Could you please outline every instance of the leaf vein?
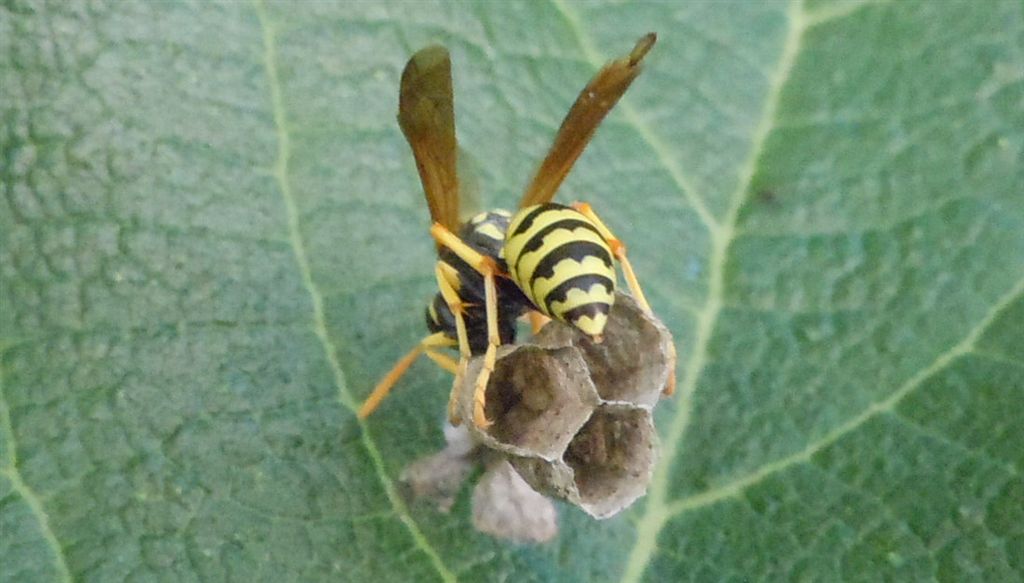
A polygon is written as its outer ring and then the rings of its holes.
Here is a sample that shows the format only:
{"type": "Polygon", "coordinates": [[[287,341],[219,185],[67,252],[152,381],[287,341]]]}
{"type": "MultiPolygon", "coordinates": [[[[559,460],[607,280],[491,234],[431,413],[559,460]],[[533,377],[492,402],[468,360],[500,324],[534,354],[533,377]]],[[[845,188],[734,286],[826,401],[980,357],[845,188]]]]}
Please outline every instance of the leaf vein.
{"type": "Polygon", "coordinates": [[[788,80],[799,51],[805,26],[800,0],[791,0],[786,11],[790,25],[783,43],[778,64],[766,93],[765,105],[753,135],[747,161],[738,174],[737,188],[731,195],[727,214],[722,224],[712,231],[712,244],[709,262],[708,291],[705,305],[698,317],[694,346],[677,394],[681,402],[663,443],[663,462],[658,466],[652,479],[647,502],[637,527],[637,541],[629,556],[623,577],[623,583],[638,582],[656,550],[657,538],[671,514],[667,500],[668,496],[670,471],[676,452],[689,425],[693,396],[707,360],[709,344],[724,302],[724,275],[728,251],[736,235],[739,210],[750,187],[758,163],[771,130],[782,91],[788,80]]]}
{"type": "Polygon", "coordinates": [[[974,328],[969,331],[959,342],[937,356],[931,363],[914,374],[887,398],[871,404],[860,413],[798,452],[763,465],[747,474],[728,483],[685,498],[669,505],[666,520],[690,510],[713,504],[724,499],[732,497],[780,472],[800,463],[806,463],[815,455],[881,414],[890,412],[906,397],[928,380],[948,367],[963,356],[973,354],[974,345],[1003,309],[1024,295],[1024,278],[1022,278],[996,303],[974,328]]]}
{"type": "Polygon", "coordinates": [[[851,0],[844,3],[838,2],[828,6],[806,14],[807,20],[807,28],[811,28],[819,26],[826,23],[848,17],[867,7],[882,6],[890,3],[892,0],[851,0]]]}
{"type": "MultiPolygon", "coordinates": [[[[298,208],[292,191],[289,177],[290,139],[281,85],[278,75],[275,31],[262,0],[254,0],[254,6],[262,29],[264,65],[269,86],[278,144],[277,159],[274,172],[278,187],[286,207],[290,240],[304,285],[310,296],[313,308],[313,329],[323,348],[326,359],[333,374],[340,402],[350,410],[355,411],[354,400],[348,390],[344,374],[337,356],[337,349],[327,329],[323,297],[313,278],[311,265],[301,233],[298,208]]],[[[364,422],[357,419],[363,444],[371,459],[375,472],[396,515],[408,531],[417,550],[425,554],[441,579],[447,582],[456,582],[456,577],[446,566],[410,514],[385,469],[381,455],[364,422]]]]}
{"type": "MultiPolygon", "coordinates": [[[[898,530],[904,532],[918,543],[919,550],[928,550],[928,541],[917,532],[905,521],[900,519],[898,511],[885,498],[884,492],[880,494],[872,492],[862,486],[843,479],[838,475],[821,468],[817,468],[818,471],[830,485],[839,488],[876,506],[877,518],[867,521],[859,528],[844,519],[842,521],[847,527],[856,532],[856,536],[848,543],[851,548],[864,541],[871,533],[882,525],[888,523],[898,530]]],[[[933,563],[932,557],[928,556],[928,560],[933,563]]]]}
{"type": "Polygon", "coordinates": [[[1017,361],[1013,360],[1007,356],[975,348],[971,352],[972,355],[981,359],[1000,364],[1024,370],[1024,362],[1017,361]]]}
{"type": "MultiPolygon", "coordinates": [[[[980,459],[1004,470],[1012,476],[1018,475],[1019,471],[1015,464],[996,458],[980,447],[970,445],[958,440],[951,436],[944,435],[938,431],[921,423],[917,420],[901,414],[894,410],[889,413],[897,423],[912,432],[920,436],[937,442],[963,453],[980,459]]],[[[971,356],[970,351],[963,356],[971,356]]]]}
{"type": "Polygon", "coordinates": [[[63,582],[73,581],[66,559],[64,549],[50,525],[48,516],[39,497],[24,480],[17,466],[17,444],[10,415],[10,409],[4,390],[4,380],[2,367],[0,367],[0,425],[6,445],[6,455],[5,466],[0,471],[0,475],[6,476],[11,483],[13,490],[24,500],[38,524],[43,537],[53,552],[57,570],[63,582]]]}

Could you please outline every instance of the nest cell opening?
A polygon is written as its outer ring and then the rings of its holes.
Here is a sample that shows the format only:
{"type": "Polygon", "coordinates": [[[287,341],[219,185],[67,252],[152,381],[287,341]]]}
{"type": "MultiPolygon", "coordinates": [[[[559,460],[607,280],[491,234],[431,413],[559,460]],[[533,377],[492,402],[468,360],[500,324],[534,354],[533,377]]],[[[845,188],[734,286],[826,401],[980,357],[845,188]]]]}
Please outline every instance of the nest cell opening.
{"type": "Polygon", "coordinates": [[[494,424],[485,430],[486,434],[499,442],[547,459],[555,459],[561,456],[573,436],[586,421],[597,403],[597,395],[577,351],[573,349],[547,350],[532,346],[522,346],[497,361],[487,388],[485,414],[494,424]]]}
{"type": "Polygon", "coordinates": [[[582,507],[596,517],[605,517],[614,514],[631,503],[645,492],[649,481],[654,459],[654,428],[648,411],[638,408],[611,405],[599,407],[569,445],[563,460],[574,471],[574,479],[582,507]]]}

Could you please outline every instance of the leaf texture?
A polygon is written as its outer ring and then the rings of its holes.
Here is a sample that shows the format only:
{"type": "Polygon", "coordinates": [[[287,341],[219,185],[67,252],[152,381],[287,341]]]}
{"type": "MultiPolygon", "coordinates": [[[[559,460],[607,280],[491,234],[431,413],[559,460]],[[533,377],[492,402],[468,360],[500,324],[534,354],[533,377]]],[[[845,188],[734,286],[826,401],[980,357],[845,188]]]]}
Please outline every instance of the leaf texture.
{"type": "Polygon", "coordinates": [[[590,2],[172,3],[10,0],[0,10],[0,581],[376,580],[380,581],[1021,580],[1024,575],[1024,412],[1024,9],[1020,2],[806,1],[647,3],[590,2]],[[364,424],[352,412],[382,373],[423,334],[422,308],[435,289],[426,209],[410,153],[395,123],[398,77],[408,55],[433,42],[452,51],[458,135],[494,207],[514,205],[576,93],[600,66],[652,29],[660,34],[644,73],[602,127],[558,197],[590,201],[625,242],[653,304],[679,340],[679,392],[656,411],[663,455],[648,496],[626,514],[601,523],[563,506],[559,538],[545,545],[511,546],[472,531],[467,488],[448,515],[403,500],[395,482],[404,465],[439,446],[449,378],[424,361],[364,424]]]}

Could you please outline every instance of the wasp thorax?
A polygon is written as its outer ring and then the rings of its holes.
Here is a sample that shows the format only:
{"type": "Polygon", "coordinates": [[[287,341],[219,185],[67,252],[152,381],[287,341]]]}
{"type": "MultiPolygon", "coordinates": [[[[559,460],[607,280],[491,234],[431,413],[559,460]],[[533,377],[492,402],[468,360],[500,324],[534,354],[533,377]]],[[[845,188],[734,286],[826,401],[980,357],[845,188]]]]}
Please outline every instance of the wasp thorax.
{"type": "Polygon", "coordinates": [[[570,324],[595,339],[602,334],[609,313],[614,302],[615,274],[611,249],[595,224],[587,217],[575,209],[555,203],[549,203],[523,208],[513,217],[506,234],[504,253],[511,277],[539,311],[559,321],[570,324]]]}

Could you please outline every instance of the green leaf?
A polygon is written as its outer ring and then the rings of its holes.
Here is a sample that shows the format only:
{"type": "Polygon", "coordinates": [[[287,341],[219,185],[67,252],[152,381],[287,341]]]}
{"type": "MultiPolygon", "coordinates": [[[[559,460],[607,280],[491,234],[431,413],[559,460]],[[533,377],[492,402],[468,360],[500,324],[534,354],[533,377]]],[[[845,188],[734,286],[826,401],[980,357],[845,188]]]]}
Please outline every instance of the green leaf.
{"type": "Polygon", "coordinates": [[[1021,580],[1024,575],[1024,358],[1024,8],[1019,1],[576,3],[172,3],[6,0],[0,11],[0,581],[232,580],[527,581],[862,579],[1021,580]],[[624,515],[600,523],[562,506],[560,536],[551,544],[517,547],[472,532],[467,488],[449,516],[401,499],[394,481],[408,462],[439,447],[449,378],[423,361],[372,418],[359,424],[352,412],[380,375],[424,333],[421,310],[434,288],[426,211],[410,153],[395,124],[398,72],[413,50],[435,41],[453,53],[460,141],[481,171],[488,204],[512,206],[578,90],[606,59],[620,55],[649,29],[661,35],[641,78],[600,130],[559,197],[590,200],[625,241],[654,305],[678,339],[680,391],[656,411],[664,455],[647,497],[624,515]]]}

